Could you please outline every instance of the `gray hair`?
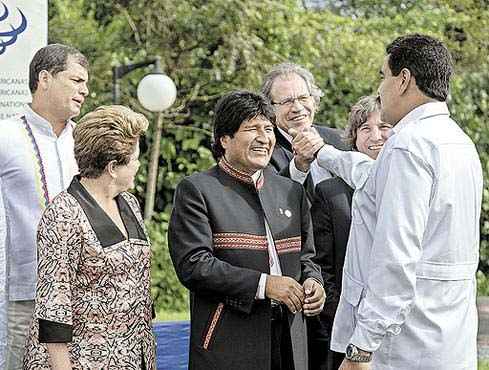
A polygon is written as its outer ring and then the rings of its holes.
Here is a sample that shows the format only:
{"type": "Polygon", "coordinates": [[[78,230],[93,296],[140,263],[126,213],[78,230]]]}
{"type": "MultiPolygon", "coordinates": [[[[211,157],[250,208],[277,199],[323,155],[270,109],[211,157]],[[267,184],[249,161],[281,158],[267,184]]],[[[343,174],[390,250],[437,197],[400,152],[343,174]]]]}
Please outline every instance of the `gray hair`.
{"type": "Polygon", "coordinates": [[[315,84],[314,76],[310,71],[299,65],[294,63],[287,63],[289,62],[275,65],[272,68],[265,76],[261,87],[260,92],[269,99],[272,100],[271,93],[272,86],[274,81],[278,78],[290,75],[295,74],[299,76],[305,81],[310,94],[314,99],[316,106],[319,106],[320,98],[324,95],[320,88],[315,84]]]}
{"type": "Polygon", "coordinates": [[[351,108],[348,119],[348,124],[345,130],[344,139],[354,150],[358,151],[358,148],[356,147],[357,131],[361,125],[365,123],[368,119],[369,114],[380,110],[380,102],[377,96],[370,95],[361,97],[351,108]]]}

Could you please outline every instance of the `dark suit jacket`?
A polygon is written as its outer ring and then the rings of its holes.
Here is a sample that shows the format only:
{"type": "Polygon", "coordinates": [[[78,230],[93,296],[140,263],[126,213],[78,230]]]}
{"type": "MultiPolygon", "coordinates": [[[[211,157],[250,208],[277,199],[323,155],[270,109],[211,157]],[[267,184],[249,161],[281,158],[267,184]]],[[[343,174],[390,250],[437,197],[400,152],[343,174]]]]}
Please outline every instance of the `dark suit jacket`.
{"type": "Polygon", "coordinates": [[[325,290],[327,296],[325,306],[320,316],[320,326],[316,325],[314,336],[320,338],[329,339],[333,322],[341,291],[342,274],[351,221],[351,206],[353,191],[341,178],[336,177],[320,182],[316,187],[315,197],[311,209],[311,213],[313,224],[316,255],[313,260],[321,267],[325,290]]]}
{"type": "MultiPolygon", "coordinates": [[[[191,322],[189,368],[193,370],[223,369],[244,370],[270,370],[271,325],[271,303],[269,299],[256,301],[255,297],[261,273],[269,273],[270,265],[264,219],[268,222],[275,244],[283,276],[288,276],[301,283],[309,277],[322,281],[319,269],[311,260],[314,254],[312,226],[305,191],[299,184],[275,173],[270,167],[265,170],[263,185],[256,189],[250,177],[232,168],[223,161],[206,172],[196,173],[186,178],[178,185],[168,231],[169,250],[178,278],[191,292],[191,322]]],[[[306,326],[303,314],[288,314],[295,370],[307,370],[307,359],[306,326]]]]}
{"type": "MultiPolygon", "coordinates": [[[[275,128],[276,144],[270,160],[270,164],[276,171],[282,175],[290,178],[289,164],[293,157],[293,153],[291,144],[280,132],[277,128],[275,128]]],[[[326,143],[332,145],[338,149],[343,150],[348,150],[348,146],[343,141],[341,137],[341,132],[340,130],[318,125],[313,125],[326,143]]],[[[304,185],[308,198],[312,201],[314,194],[314,186],[310,173],[306,179],[304,185]]]]}

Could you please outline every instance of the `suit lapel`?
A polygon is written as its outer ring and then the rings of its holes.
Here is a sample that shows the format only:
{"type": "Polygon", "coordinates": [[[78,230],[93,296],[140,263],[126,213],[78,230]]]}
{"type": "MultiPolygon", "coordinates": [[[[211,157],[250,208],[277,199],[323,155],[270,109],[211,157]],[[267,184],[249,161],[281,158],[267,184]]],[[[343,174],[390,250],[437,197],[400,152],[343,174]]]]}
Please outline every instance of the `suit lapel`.
{"type": "Polygon", "coordinates": [[[284,137],[278,129],[276,126],[274,129],[275,136],[276,138],[276,145],[278,145],[282,147],[286,150],[289,151],[292,155],[292,151],[293,152],[291,143],[284,137]]]}

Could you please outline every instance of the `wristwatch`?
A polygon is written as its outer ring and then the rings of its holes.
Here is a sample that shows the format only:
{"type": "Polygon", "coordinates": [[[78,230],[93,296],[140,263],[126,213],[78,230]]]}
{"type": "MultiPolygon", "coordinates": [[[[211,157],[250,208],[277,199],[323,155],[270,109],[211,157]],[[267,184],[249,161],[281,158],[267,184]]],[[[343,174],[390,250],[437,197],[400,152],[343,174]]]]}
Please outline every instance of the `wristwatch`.
{"type": "Polygon", "coordinates": [[[345,358],[350,361],[353,362],[370,362],[371,360],[372,354],[373,353],[364,351],[352,344],[348,344],[346,348],[345,358]]]}

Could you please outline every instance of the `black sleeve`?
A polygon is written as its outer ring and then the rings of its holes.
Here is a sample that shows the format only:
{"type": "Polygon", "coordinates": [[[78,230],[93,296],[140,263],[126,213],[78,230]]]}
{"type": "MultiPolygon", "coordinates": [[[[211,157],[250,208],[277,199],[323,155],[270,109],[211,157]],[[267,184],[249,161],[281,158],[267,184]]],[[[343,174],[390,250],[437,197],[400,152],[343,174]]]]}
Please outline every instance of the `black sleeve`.
{"type": "Polygon", "coordinates": [[[335,252],[335,240],[332,215],[330,203],[321,190],[320,185],[316,189],[316,194],[311,209],[311,213],[314,235],[316,254],[314,260],[321,268],[321,271],[324,282],[324,286],[326,293],[326,299],[325,306],[322,313],[333,320],[339,300],[340,290],[336,283],[335,252]]]}
{"type": "Polygon", "coordinates": [[[309,278],[313,278],[323,284],[323,280],[321,274],[319,266],[315,263],[313,261],[315,254],[313,234],[309,205],[305,191],[301,185],[297,184],[298,189],[302,193],[301,200],[301,209],[302,213],[301,222],[302,244],[301,254],[302,282],[309,278]]]}
{"type": "Polygon", "coordinates": [[[250,313],[254,302],[261,273],[255,270],[234,266],[215,257],[213,253],[213,235],[207,209],[206,203],[201,193],[190,180],[184,179],[176,189],[173,210],[171,215],[168,233],[168,240],[170,255],[178,277],[184,286],[197,294],[209,295],[226,303],[233,308],[246,313],[250,313]]]}

